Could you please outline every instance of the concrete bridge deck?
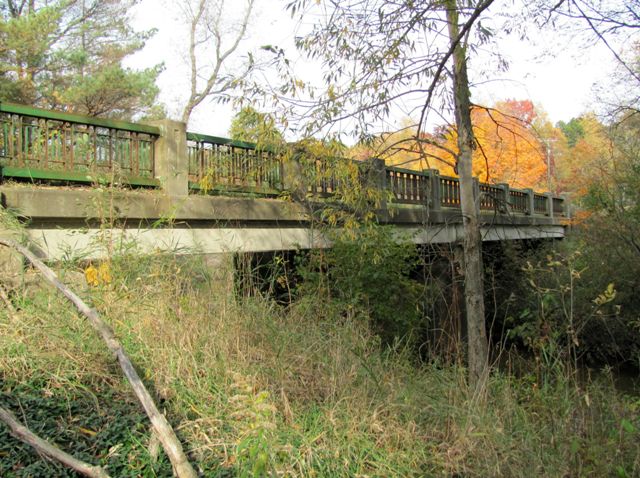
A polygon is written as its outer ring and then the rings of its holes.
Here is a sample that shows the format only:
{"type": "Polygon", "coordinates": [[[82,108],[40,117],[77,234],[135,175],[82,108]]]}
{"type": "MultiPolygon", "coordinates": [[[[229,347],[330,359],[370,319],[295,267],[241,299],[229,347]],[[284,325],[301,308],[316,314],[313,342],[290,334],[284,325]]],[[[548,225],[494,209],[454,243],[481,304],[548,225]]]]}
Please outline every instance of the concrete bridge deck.
{"type": "MultiPolygon", "coordinates": [[[[314,211],[302,205],[277,199],[192,196],[184,198],[167,196],[161,193],[116,191],[106,193],[85,189],[42,188],[22,185],[1,185],[0,192],[1,204],[29,219],[27,233],[34,243],[40,246],[41,255],[54,260],[73,255],[90,258],[100,257],[106,252],[105,229],[99,220],[115,226],[109,229],[109,246],[123,249],[135,244],[141,251],[148,252],[155,250],[194,251],[201,253],[218,253],[234,251],[252,252],[326,247],[328,243],[311,220],[314,211]]],[[[453,208],[430,211],[425,207],[397,205],[378,211],[379,222],[395,225],[400,233],[417,243],[439,243],[462,241],[462,219],[459,211],[453,208]]],[[[483,240],[510,240],[540,238],[563,238],[565,227],[556,220],[543,216],[530,217],[512,214],[481,213],[483,240]]]]}

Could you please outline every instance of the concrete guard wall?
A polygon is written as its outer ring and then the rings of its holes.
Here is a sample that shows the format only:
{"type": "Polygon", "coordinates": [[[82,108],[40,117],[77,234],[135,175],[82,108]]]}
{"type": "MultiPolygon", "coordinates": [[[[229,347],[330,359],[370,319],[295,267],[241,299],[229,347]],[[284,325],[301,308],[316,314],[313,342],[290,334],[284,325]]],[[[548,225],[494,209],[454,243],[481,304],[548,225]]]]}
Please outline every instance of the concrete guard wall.
{"type": "MultiPolygon", "coordinates": [[[[207,196],[196,195],[174,196],[161,191],[136,192],[115,190],[99,191],[89,188],[52,188],[17,185],[0,185],[0,200],[3,206],[14,210],[29,219],[26,234],[36,246],[38,255],[53,260],[72,258],[99,258],[111,251],[148,253],[158,251],[185,254],[215,254],[233,252],[255,252],[328,247],[330,242],[313,227],[311,217],[318,212],[321,204],[309,205],[274,199],[207,196]]],[[[395,225],[400,234],[417,243],[451,243],[463,241],[461,211],[443,208],[434,211],[422,206],[392,206],[378,212],[380,222],[395,225]]],[[[486,213],[481,215],[483,239],[487,241],[502,240],[562,238],[565,227],[552,217],[486,213]]]]}

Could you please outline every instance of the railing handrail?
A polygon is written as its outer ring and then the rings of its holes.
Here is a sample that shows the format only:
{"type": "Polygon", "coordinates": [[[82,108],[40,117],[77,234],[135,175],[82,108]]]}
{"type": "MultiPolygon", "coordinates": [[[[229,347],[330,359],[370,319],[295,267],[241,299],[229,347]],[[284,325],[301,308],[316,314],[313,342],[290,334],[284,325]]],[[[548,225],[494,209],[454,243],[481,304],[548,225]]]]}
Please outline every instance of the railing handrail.
{"type": "Polygon", "coordinates": [[[103,118],[98,118],[75,114],[26,106],[7,102],[0,102],[0,112],[5,113],[22,115],[30,117],[57,120],[77,124],[84,124],[92,126],[102,127],[140,133],[144,133],[156,136],[160,136],[160,129],[154,126],[143,124],[103,118]]]}
{"type": "Polygon", "coordinates": [[[188,141],[203,142],[220,145],[236,147],[249,150],[254,150],[275,153],[272,148],[267,146],[259,148],[256,143],[248,142],[204,134],[191,132],[186,132],[188,141]]]}
{"type": "Polygon", "coordinates": [[[391,165],[389,166],[385,166],[386,171],[391,171],[401,173],[417,175],[428,177],[428,175],[421,171],[398,167],[396,166],[391,165]]]}
{"type": "MultiPolygon", "coordinates": [[[[201,142],[206,142],[214,144],[232,146],[247,149],[258,149],[257,145],[254,143],[235,140],[228,138],[208,135],[199,133],[187,132],[187,139],[192,141],[201,142]]],[[[408,174],[419,176],[430,177],[430,173],[426,170],[421,171],[390,165],[385,165],[386,171],[408,174]]],[[[478,182],[480,186],[499,189],[502,183],[494,183],[478,182]]],[[[439,174],[438,177],[441,179],[455,182],[459,182],[459,177],[439,174]]],[[[527,189],[522,189],[509,187],[509,192],[514,192],[524,194],[528,193],[527,189]]],[[[536,196],[545,196],[546,192],[533,191],[536,196]]],[[[269,147],[259,148],[260,151],[274,152],[269,147]]],[[[349,159],[347,158],[334,158],[337,159],[349,159]]],[[[559,196],[558,199],[564,199],[559,196]]]]}

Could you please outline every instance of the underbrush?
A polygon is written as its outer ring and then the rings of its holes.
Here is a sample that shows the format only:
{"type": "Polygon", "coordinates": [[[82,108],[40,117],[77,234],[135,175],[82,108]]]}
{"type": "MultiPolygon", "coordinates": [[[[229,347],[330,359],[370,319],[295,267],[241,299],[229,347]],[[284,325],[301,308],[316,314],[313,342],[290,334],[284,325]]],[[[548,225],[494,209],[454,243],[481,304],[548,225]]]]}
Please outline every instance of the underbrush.
{"type": "MultiPolygon", "coordinates": [[[[640,472],[640,399],[622,395],[605,379],[584,384],[575,382],[559,369],[549,372],[543,381],[527,375],[517,378],[496,371],[491,378],[486,397],[475,397],[466,384],[463,367],[418,362],[413,348],[399,340],[384,346],[366,316],[337,302],[306,297],[285,309],[263,298],[233,299],[231,280],[220,273],[213,279],[200,259],[159,256],[114,258],[108,265],[108,278],[89,288],[78,265],[60,266],[60,275],[94,305],[113,328],[203,476],[222,477],[283,476],[351,477],[428,476],[484,477],[489,476],[638,476],[640,472]]],[[[104,466],[114,476],[170,476],[170,467],[151,435],[148,421],[134,399],[117,366],[93,331],[67,302],[39,280],[29,277],[10,292],[16,313],[0,307],[0,401],[30,427],[78,457],[104,466]]],[[[46,463],[0,427],[0,476],[74,476],[56,465],[46,463]]]]}

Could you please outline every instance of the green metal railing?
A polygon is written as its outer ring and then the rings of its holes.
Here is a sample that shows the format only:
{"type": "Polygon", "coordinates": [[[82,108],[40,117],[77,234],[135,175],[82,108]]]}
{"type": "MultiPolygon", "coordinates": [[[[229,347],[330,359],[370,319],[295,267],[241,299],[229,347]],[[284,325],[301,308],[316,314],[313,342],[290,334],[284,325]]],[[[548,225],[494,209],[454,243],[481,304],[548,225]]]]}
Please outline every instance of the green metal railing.
{"type": "Polygon", "coordinates": [[[510,200],[510,205],[513,212],[526,214],[528,211],[528,194],[524,191],[515,190],[511,189],[509,192],[510,200]]]}
{"type": "MultiPolygon", "coordinates": [[[[103,179],[136,185],[157,187],[155,157],[156,141],[160,136],[160,129],[154,126],[94,118],[0,102],[0,173],[5,177],[88,183],[103,179]]],[[[457,177],[441,176],[436,170],[417,171],[383,165],[382,161],[365,162],[335,158],[307,158],[303,153],[285,163],[280,155],[270,149],[258,149],[255,144],[187,132],[186,159],[188,163],[188,185],[191,191],[222,194],[236,192],[264,195],[278,195],[286,189],[285,176],[298,182],[310,196],[317,198],[332,198],[353,181],[359,186],[372,179],[375,186],[390,191],[394,203],[428,205],[434,208],[460,209],[460,183],[457,177]]],[[[564,199],[526,190],[510,189],[507,185],[477,183],[479,210],[535,215],[565,216],[564,199]]],[[[178,161],[184,161],[184,153],[177,152],[178,161]]]]}
{"type": "Polygon", "coordinates": [[[534,193],[534,214],[548,214],[548,209],[547,205],[548,197],[542,194],[534,193]]]}
{"type": "Polygon", "coordinates": [[[507,203],[506,201],[505,192],[501,187],[484,183],[479,183],[480,203],[479,205],[481,210],[504,210],[507,203]]]}
{"type": "Polygon", "coordinates": [[[225,191],[236,190],[269,194],[278,194],[283,188],[282,160],[274,153],[267,150],[258,150],[254,144],[223,138],[193,133],[187,133],[187,153],[189,165],[189,185],[192,190],[201,191],[225,191]]]}
{"type": "Polygon", "coordinates": [[[94,118],[0,102],[0,164],[2,176],[9,177],[80,182],[93,182],[100,178],[113,179],[133,185],[148,186],[159,186],[158,181],[154,177],[154,142],[161,132],[155,127],[119,121],[94,118]]]}
{"type": "MultiPolygon", "coordinates": [[[[460,187],[459,178],[447,176],[440,176],[437,172],[427,171],[421,172],[392,167],[386,167],[386,187],[390,189],[396,203],[403,204],[428,204],[445,208],[460,208],[460,187]],[[436,177],[437,181],[430,181],[432,177],[436,177]]],[[[505,186],[483,183],[478,183],[479,207],[480,211],[493,211],[503,213],[510,212],[524,214],[549,215],[549,207],[548,202],[551,198],[553,202],[553,215],[558,216],[564,216],[564,200],[558,197],[550,198],[546,195],[524,190],[511,189],[505,186]]]]}
{"type": "Polygon", "coordinates": [[[430,186],[430,177],[417,171],[394,167],[385,167],[387,189],[390,189],[396,202],[410,204],[427,204],[429,200],[430,186]]]}

